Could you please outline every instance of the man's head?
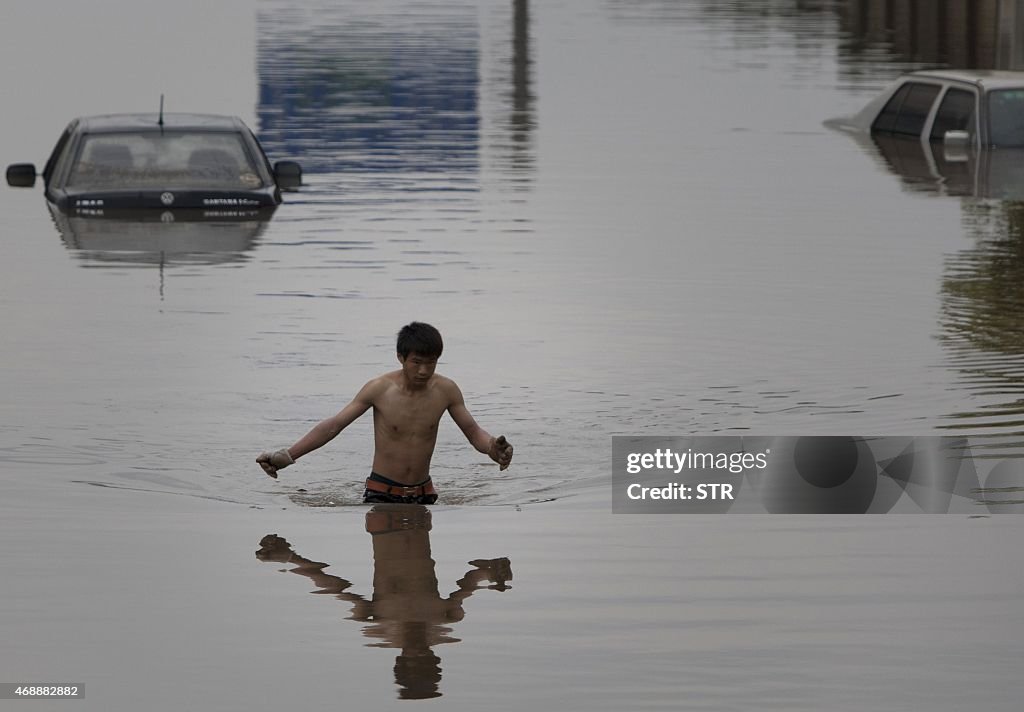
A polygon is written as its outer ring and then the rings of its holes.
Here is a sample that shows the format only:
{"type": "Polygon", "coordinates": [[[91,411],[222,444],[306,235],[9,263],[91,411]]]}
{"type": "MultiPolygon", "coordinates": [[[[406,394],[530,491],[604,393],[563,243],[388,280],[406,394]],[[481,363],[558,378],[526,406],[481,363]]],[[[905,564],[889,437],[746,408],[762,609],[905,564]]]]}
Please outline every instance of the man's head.
{"type": "Polygon", "coordinates": [[[398,359],[402,365],[402,370],[410,386],[416,388],[425,387],[432,377],[439,357],[444,349],[440,333],[431,325],[418,322],[412,322],[401,329],[398,335],[397,344],[398,359]]]}
{"type": "Polygon", "coordinates": [[[412,352],[422,357],[436,361],[443,352],[443,343],[441,335],[437,329],[429,324],[418,322],[412,322],[401,329],[397,337],[397,354],[403,362],[412,352]]]}

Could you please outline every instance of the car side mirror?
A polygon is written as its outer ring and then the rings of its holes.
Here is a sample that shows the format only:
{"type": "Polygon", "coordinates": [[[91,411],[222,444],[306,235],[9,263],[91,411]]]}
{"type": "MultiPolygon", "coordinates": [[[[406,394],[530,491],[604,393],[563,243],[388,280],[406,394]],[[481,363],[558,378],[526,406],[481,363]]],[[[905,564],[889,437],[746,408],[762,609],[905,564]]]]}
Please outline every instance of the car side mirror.
{"type": "Polygon", "coordinates": [[[283,189],[291,189],[298,188],[302,183],[302,171],[301,167],[297,162],[291,161],[279,161],[274,164],[274,173],[275,179],[279,187],[283,189]]]}
{"type": "Polygon", "coordinates": [[[25,163],[23,164],[13,164],[9,165],[6,171],[6,177],[8,185],[14,187],[33,187],[36,179],[36,169],[34,164],[25,163]]]}
{"type": "Polygon", "coordinates": [[[951,130],[945,132],[943,139],[944,157],[947,162],[964,162],[968,161],[969,157],[968,153],[970,148],[971,136],[969,132],[961,130],[951,130]]]}

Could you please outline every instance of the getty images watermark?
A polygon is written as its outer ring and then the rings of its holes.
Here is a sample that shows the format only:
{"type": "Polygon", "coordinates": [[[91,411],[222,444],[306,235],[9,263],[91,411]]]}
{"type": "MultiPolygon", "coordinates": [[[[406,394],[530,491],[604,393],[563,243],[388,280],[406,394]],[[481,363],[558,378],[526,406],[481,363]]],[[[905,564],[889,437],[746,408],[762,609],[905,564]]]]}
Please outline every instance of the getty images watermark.
{"type": "Polygon", "coordinates": [[[612,437],[613,511],[617,513],[943,513],[978,514],[1024,512],[1024,453],[993,447],[991,442],[958,437],[752,436],[616,436],[612,437]]]}

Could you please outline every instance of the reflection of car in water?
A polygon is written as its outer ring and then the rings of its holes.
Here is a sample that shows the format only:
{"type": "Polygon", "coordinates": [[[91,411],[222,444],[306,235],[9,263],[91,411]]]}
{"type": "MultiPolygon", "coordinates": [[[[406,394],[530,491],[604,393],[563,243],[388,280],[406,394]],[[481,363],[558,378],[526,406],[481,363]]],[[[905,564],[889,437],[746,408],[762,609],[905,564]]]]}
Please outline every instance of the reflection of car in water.
{"type": "Polygon", "coordinates": [[[883,158],[888,168],[901,177],[907,186],[913,189],[953,196],[970,196],[982,198],[1024,200],[1024,148],[964,150],[951,148],[932,142],[922,142],[917,139],[897,136],[875,135],[867,141],[883,158]]]}
{"type": "Polygon", "coordinates": [[[114,211],[104,216],[65,214],[51,206],[51,215],[65,246],[86,262],[153,265],[194,264],[217,264],[244,260],[244,253],[251,250],[273,214],[274,208],[239,210],[184,210],[172,211],[130,210],[114,211]]]}
{"type": "Polygon", "coordinates": [[[828,126],[851,133],[864,145],[876,149],[889,167],[913,187],[949,194],[994,198],[1024,198],[1024,82],[1024,72],[969,70],[916,71],[901,77],[882,92],[855,116],[826,122],[828,126]]]}
{"type": "MultiPolygon", "coordinates": [[[[76,118],[64,130],[42,172],[47,201],[68,214],[104,215],[114,209],[246,209],[274,206],[281,202],[281,188],[295,187],[302,181],[299,164],[285,160],[271,166],[255,136],[241,120],[233,117],[185,114],[126,114],[76,118]]],[[[12,164],[6,171],[9,185],[25,187],[33,185],[37,174],[34,164],[12,164]]]]}

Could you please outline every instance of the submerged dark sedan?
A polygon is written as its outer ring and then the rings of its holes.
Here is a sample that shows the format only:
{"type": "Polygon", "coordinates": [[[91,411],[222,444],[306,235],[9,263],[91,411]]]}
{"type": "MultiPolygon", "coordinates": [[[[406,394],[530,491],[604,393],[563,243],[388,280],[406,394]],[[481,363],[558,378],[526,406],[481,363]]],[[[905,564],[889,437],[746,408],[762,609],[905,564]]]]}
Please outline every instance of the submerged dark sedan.
{"type": "MultiPolygon", "coordinates": [[[[63,212],[81,215],[102,215],[110,209],[178,209],[221,210],[262,208],[280,204],[282,188],[294,188],[302,181],[299,164],[286,160],[271,165],[252,131],[237,117],[194,114],[119,114],[78,118],[72,121],[61,135],[42,172],[47,200],[63,212]]],[[[36,171],[34,164],[13,164],[7,168],[7,182],[14,186],[34,186],[36,171]]]]}

